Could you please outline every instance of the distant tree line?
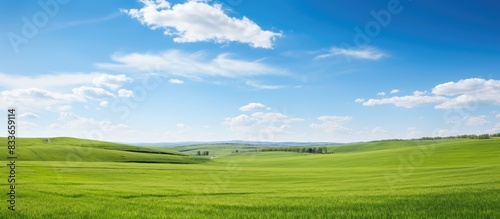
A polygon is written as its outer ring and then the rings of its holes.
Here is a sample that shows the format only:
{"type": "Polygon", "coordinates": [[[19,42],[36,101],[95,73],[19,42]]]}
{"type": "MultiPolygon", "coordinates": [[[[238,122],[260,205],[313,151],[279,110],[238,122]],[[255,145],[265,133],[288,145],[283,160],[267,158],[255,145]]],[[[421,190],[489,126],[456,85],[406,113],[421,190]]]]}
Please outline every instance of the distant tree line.
{"type": "Polygon", "coordinates": [[[302,153],[321,154],[327,154],[328,152],[327,147],[267,147],[269,148],[264,148],[260,149],[261,152],[278,151],[295,152],[302,153]]]}
{"type": "MultiPolygon", "coordinates": [[[[500,137],[500,133],[495,133],[497,134],[478,134],[480,135],[473,134],[463,135],[449,136],[443,137],[439,136],[433,137],[424,137],[416,139],[411,139],[414,140],[432,140],[451,139],[489,139],[493,138],[500,137]]],[[[382,141],[404,141],[404,139],[387,139],[385,140],[379,140],[382,141]]]]}
{"type": "Polygon", "coordinates": [[[195,155],[202,156],[208,156],[209,155],[209,151],[205,151],[201,152],[202,151],[197,151],[197,154],[195,155]]]}
{"type": "Polygon", "coordinates": [[[418,139],[421,140],[430,140],[449,139],[489,139],[495,137],[500,137],[500,133],[496,133],[498,134],[483,134],[477,135],[473,134],[465,135],[449,136],[445,137],[425,137],[418,139]]]}
{"type": "Polygon", "coordinates": [[[230,152],[232,153],[240,153],[255,152],[259,152],[259,150],[255,149],[251,149],[253,150],[246,150],[240,151],[242,150],[236,150],[230,152]]]}

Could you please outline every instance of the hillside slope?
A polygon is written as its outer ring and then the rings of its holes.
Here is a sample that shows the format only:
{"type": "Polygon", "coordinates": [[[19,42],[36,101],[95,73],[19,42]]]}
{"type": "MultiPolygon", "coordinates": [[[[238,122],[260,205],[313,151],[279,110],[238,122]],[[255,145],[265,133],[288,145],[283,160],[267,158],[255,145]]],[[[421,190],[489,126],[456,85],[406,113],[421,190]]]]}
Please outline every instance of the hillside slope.
{"type": "MultiPolygon", "coordinates": [[[[128,162],[151,163],[182,163],[186,164],[201,163],[207,160],[206,158],[190,156],[176,151],[163,148],[145,147],[83,139],[69,138],[18,138],[16,152],[19,161],[65,161],[88,162],[128,162]]],[[[1,159],[6,160],[7,151],[3,149],[1,159]]],[[[7,140],[4,136],[0,141],[7,142],[7,140]]]]}
{"type": "Polygon", "coordinates": [[[330,154],[307,154],[291,152],[264,152],[235,154],[225,157],[221,157],[217,162],[238,162],[238,164],[244,166],[267,167],[279,167],[308,168],[312,167],[325,168],[339,168],[354,167],[369,168],[373,167],[396,168],[404,162],[420,167],[467,166],[478,164],[485,165],[499,165],[498,158],[500,155],[500,138],[494,139],[474,140],[470,139],[450,140],[437,140],[439,141],[428,140],[386,141],[363,143],[329,147],[327,151],[336,153],[330,154]],[[242,157],[251,157],[251,158],[242,159],[242,157]]]}

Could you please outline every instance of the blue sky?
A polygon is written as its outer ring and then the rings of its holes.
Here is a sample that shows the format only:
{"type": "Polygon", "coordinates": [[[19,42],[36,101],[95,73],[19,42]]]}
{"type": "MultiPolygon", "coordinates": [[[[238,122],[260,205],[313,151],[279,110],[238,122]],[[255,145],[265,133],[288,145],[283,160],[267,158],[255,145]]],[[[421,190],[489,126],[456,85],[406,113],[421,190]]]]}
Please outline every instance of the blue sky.
{"type": "Polygon", "coordinates": [[[499,3],[492,1],[412,1],[408,0],[356,1],[283,0],[267,1],[254,0],[184,1],[147,0],[139,1],[87,1],[65,0],[15,1],[0,1],[0,107],[4,110],[12,106],[18,109],[19,136],[40,137],[67,136],[126,142],[159,142],[241,140],[264,141],[318,141],[349,142],[393,138],[407,138],[500,132],[500,42],[499,3]]]}

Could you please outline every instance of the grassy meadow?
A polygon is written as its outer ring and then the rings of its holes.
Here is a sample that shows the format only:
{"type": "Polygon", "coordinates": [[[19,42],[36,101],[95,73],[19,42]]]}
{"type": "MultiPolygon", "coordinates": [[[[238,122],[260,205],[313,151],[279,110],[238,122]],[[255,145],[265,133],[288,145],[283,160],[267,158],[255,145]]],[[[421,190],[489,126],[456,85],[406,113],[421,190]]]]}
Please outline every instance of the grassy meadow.
{"type": "MultiPolygon", "coordinates": [[[[327,149],[334,154],[306,154],[291,152],[248,152],[254,147],[238,145],[189,146],[166,148],[133,146],[69,138],[23,139],[18,140],[17,193],[16,212],[8,211],[6,201],[0,212],[0,218],[336,218],[500,218],[500,139],[473,140],[469,139],[386,141],[331,146],[327,149]],[[193,151],[200,149],[217,151],[215,158],[191,155],[193,151]],[[240,148],[241,153],[232,153],[233,149],[240,148]]],[[[0,187],[8,193],[7,180],[1,180],[0,187]]],[[[8,171],[6,165],[1,165],[1,170],[7,179],[8,171]]]]}

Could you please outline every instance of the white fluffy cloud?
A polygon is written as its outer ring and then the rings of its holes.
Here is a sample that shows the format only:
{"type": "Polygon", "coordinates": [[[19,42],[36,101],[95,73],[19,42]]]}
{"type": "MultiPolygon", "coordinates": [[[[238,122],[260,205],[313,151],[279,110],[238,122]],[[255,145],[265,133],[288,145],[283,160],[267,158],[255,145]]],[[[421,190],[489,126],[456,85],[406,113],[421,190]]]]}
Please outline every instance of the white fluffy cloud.
{"type": "MultiPolygon", "coordinates": [[[[101,106],[108,106],[108,100],[116,97],[116,96],[103,88],[89,87],[83,86],[81,87],[75,88],[69,93],[60,93],[34,88],[9,90],[0,92],[0,99],[2,100],[0,106],[5,108],[13,106],[25,110],[29,110],[40,109],[52,111],[66,111],[72,108],[69,104],[76,102],[84,102],[99,101],[101,106]]],[[[37,115],[23,115],[29,118],[37,115]]]]}
{"type": "Polygon", "coordinates": [[[356,98],[354,102],[359,103],[363,103],[365,100],[362,98],[357,98],[357,100],[356,98]]]}
{"type": "Polygon", "coordinates": [[[93,100],[99,100],[101,101],[109,98],[113,98],[116,96],[115,95],[108,91],[102,88],[94,87],[83,86],[81,87],[72,89],[72,90],[74,94],[78,99],[82,101],[93,100]]]}
{"type": "Polygon", "coordinates": [[[384,96],[387,94],[384,92],[378,92],[377,95],[380,96],[384,96]]]}
{"type": "Polygon", "coordinates": [[[172,75],[195,78],[203,76],[218,76],[234,78],[236,77],[249,76],[272,74],[282,74],[283,71],[257,61],[248,61],[231,58],[229,54],[221,54],[215,57],[209,58],[203,52],[191,53],[186,53],[176,50],[169,50],[158,54],[145,54],[141,53],[121,54],[116,54],[111,57],[114,63],[102,63],[96,64],[102,68],[144,72],[148,73],[152,71],[161,72],[172,75]]]}
{"type": "Polygon", "coordinates": [[[461,80],[457,82],[449,82],[437,85],[432,91],[434,94],[439,95],[446,95],[448,96],[459,95],[459,94],[475,92],[482,89],[486,84],[500,86],[495,80],[491,80],[487,81],[483,79],[476,78],[473,78],[469,79],[461,80]]]}
{"type": "Polygon", "coordinates": [[[169,79],[168,82],[172,84],[183,84],[184,82],[184,81],[177,79],[169,79]]]}
{"type": "Polygon", "coordinates": [[[270,108],[265,106],[265,105],[261,103],[257,103],[253,102],[251,103],[250,103],[246,105],[239,108],[240,111],[251,111],[263,109],[270,110],[270,108]]]}
{"type": "Polygon", "coordinates": [[[133,97],[134,94],[132,90],[122,89],[121,88],[118,92],[118,96],[121,97],[133,97]]]}
{"type": "Polygon", "coordinates": [[[438,96],[422,96],[412,95],[410,96],[397,96],[388,98],[378,99],[370,99],[364,102],[363,103],[364,106],[371,106],[388,104],[392,104],[399,107],[412,108],[420,106],[428,105],[432,104],[441,103],[447,100],[447,98],[438,96]]]}
{"type": "Polygon", "coordinates": [[[342,55],[348,58],[363,59],[374,60],[378,60],[386,56],[387,56],[387,54],[378,50],[378,49],[372,47],[355,49],[346,49],[344,48],[334,47],[330,49],[328,53],[316,56],[315,58],[317,59],[321,59],[326,58],[333,56],[337,56],[342,55]]]}
{"type": "Polygon", "coordinates": [[[391,94],[395,94],[400,92],[400,90],[396,89],[394,89],[390,91],[391,94]]]}
{"type": "Polygon", "coordinates": [[[321,123],[314,123],[309,125],[309,127],[315,129],[319,129],[325,132],[326,133],[334,133],[346,131],[349,131],[350,129],[344,126],[346,124],[352,120],[353,118],[349,116],[321,116],[317,118],[320,122],[321,123]]]}
{"type": "Polygon", "coordinates": [[[20,107],[26,109],[38,108],[42,108],[53,105],[69,103],[77,100],[76,96],[72,94],[65,94],[57,92],[54,92],[42,89],[32,88],[25,89],[18,89],[8,90],[0,92],[0,100],[1,98],[0,106],[5,107],[12,107],[10,106],[20,107]]]}
{"type": "Polygon", "coordinates": [[[432,90],[432,94],[429,94],[425,91],[414,91],[413,95],[403,96],[395,96],[390,98],[374,99],[370,99],[361,103],[365,106],[371,106],[387,104],[392,104],[399,107],[413,108],[415,107],[427,105],[433,105],[437,109],[445,109],[471,107],[475,107],[489,105],[500,105],[500,80],[488,80],[477,78],[471,78],[458,81],[459,82],[449,82],[437,85],[432,90]]]}
{"type": "Polygon", "coordinates": [[[103,74],[98,76],[93,79],[93,83],[98,87],[105,86],[113,90],[115,90],[122,86],[124,84],[132,81],[132,79],[123,74],[117,75],[116,75],[103,74]]]}
{"type": "Polygon", "coordinates": [[[62,105],[69,106],[75,102],[103,101],[115,97],[115,95],[106,89],[115,89],[121,86],[132,79],[124,75],[114,75],[99,73],[94,73],[84,74],[80,73],[68,74],[53,74],[28,77],[4,74],[0,72],[0,79],[6,79],[0,81],[0,87],[7,88],[0,92],[0,107],[8,107],[13,106],[28,110],[38,109],[53,110],[60,111],[56,108],[62,105]]]}
{"type": "Polygon", "coordinates": [[[500,105],[500,80],[494,80],[492,79],[488,80],[477,78],[469,78],[471,79],[466,79],[455,82],[449,82],[438,85],[432,90],[432,94],[451,97],[451,99],[441,104],[436,106],[436,108],[443,109],[458,108],[479,106],[484,105],[500,105]]]}
{"type": "Polygon", "coordinates": [[[246,17],[240,18],[230,17],[225,13],[220,4],[215,4],[211,5],[204,1],[188,1],[184,3],[176,4],[172,6],[168,1],[162,0],[140,0],[145,5],[139,9],[122,10],[128,15],[153,29],[163,29],[165,35],[171,36],[175,36],[174,41],[179,43],[212,41],[217,43],[236,42],[245,43],[256,48],[272,48],[274,39],[282,36],[282,34],[266,30],[264,30],[254,22],[246,17]]]}

